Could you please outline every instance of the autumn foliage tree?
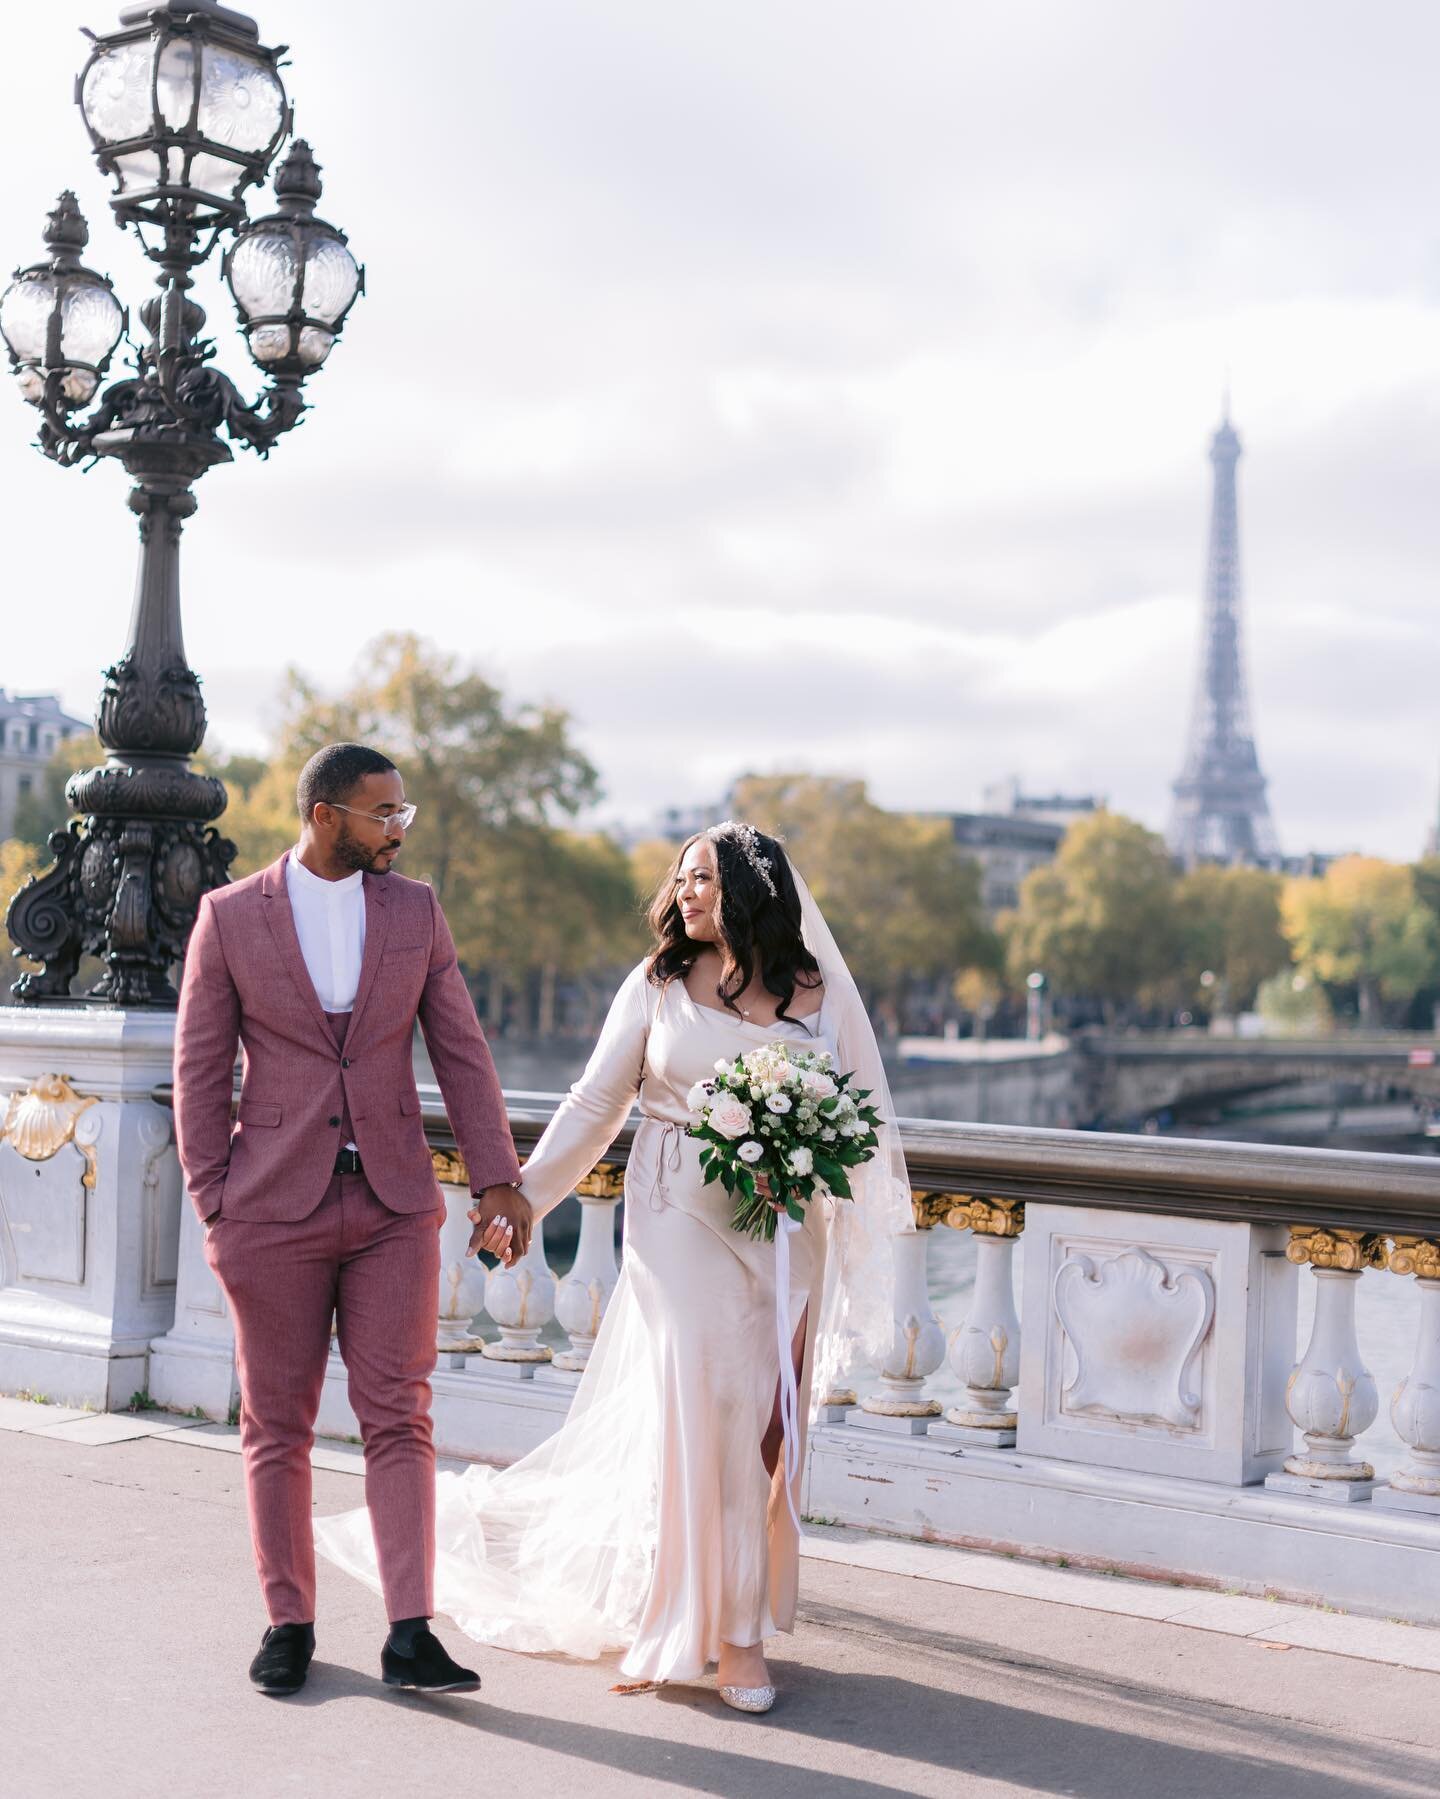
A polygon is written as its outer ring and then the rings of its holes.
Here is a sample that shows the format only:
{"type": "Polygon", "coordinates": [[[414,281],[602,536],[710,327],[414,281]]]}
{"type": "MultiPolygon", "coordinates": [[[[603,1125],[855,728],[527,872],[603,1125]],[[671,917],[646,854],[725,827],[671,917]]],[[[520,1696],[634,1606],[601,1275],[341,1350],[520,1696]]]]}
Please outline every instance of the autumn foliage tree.
{"type": "Polygon", "coordinates": [[[636,897],[626,856],[606,839],[575,833],[567,822],[600,792],[596,771],[571,738],[568,717],[555,707],[512,706],[483,676],[407,632],[383,635],[363,651],[360,676],[335,697],[326,696],[296,671],[289,672],[282,693],[280,722],[265,772],[233,797],[222,826],[240,847],[235,873],[248,873],[277,857],[296,837],[295,785],[301,766],[326,742],[360,740],[394,759],[418,812],[403,853],[402,871],[430,882],[446,911],[462,961],[483,984],[488,1021],[498,1025],[515,995],[533,1025],[553,1024],[556,984],[562,976],[625,960],[639,949],[636,897]]]}
{"type": "Polygon", "coordinates": [[[1184,1005],[1199,1003],[1210,1009],[1232,1013],[1251,1010],[1261,983],[1291,965],[1291,950],[1281,926],[1282,877],[1258,868],[1203,865],[1181,875],[1176,884],[1181,959],[1177,969],[1177,999],[1184,1005]]]}
{"type": "Polygon", "coordinates": [[[1002,921],[1011,984],[1020,989],[1031,971],[1043,972],[1053,993],[1096,1001],[1112,1019],[1120,1008],[1161,992],[1172,979],[1181,958],[1181,935],[1172,862],[1163,840],[1136,821],[1102,810],[1071,825],[1053,863],[1032,871],[1022,884],[1019,906],[1002,921]]]}
{"type": "Polygon", "coordinates": [[[1299,968],[1325,984],[1329,990],[1354,991],[1361,1024],[1370,1029],[1383,1025],[1386,1011],[1405,1003],[1440,974],[1440,929],[1434,912],[1420,898],[1414,869],[1374,858],[1350,856],[1333,863],[1322,877],[1288,881],[1282,899],[1283,928],[1299,968]]]}

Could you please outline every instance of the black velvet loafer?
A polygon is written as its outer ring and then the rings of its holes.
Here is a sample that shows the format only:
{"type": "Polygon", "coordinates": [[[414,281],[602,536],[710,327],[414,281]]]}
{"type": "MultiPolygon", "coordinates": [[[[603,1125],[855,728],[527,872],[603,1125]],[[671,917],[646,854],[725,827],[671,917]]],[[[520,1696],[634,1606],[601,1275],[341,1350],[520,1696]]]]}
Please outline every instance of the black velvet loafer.
{"type": "Polygon", "coordinates": [[[313,1626],[306,1624],[284,1624],[267,1628],[260,1647],[249,1668],[249,1678],[258,1691],[271,1696],[287,1696],[298,1692],[304,1686],[315,1645],[313,1626]]]}
{"type": "Polygon", "coordinates": [[[412,1656],[402,1655],[387,1642],[382,1649],[381,1662],[383,1684],[397,1689],[430,1692],[474,1692],[482,1685],[478,1673],[460,1666],[453,1661],[432,1631],[422,1630],[415,1634],[412,1656]]]}

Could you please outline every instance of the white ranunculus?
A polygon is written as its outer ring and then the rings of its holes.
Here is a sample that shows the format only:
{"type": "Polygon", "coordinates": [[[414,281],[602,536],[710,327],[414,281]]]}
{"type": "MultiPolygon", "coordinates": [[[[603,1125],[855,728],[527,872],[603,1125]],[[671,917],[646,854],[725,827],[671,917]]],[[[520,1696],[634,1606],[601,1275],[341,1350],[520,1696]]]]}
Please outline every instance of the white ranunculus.
{"type": "Polygon", "coordinates": [[[775,1092],[768,1096],[765,1103],[768,1110],[778,1115],[783,1115],[791,1111],[791,1100],[783,1093],[775,1092]]]}
{"type": "Polygon", "coordinates": [[[733,1094],[725,1094],[716,1100],[711,1110],[708,1123],[723,1136],[733,1141],[745,1136],[752,1127],[752,1110],[733,1094]]]}
{"type": "Polygon", "coordinates": [[[759,1142],[752,1139],[739,1144],[737,1154],[742,1161],[751,1164],[759,1161],[764,1153],[763,1147],[759,1142]]]}
{"type": "Polygon", "coordinates": [[[811,1149],[801,1146],[791,1151],[788,1160],[790,1172],[797,1176],[806,1176],[813,1172],[813,1155],[811,1149]]]}
{"type": "Polygon", "coordinates": [[[709,1102],[713,1093],[713,1088],[708,1084],[702,1081],[695,1084],[690,1090],[687,1096],[687,1106],[692,1113],[700,1113],[709,1102]]]}

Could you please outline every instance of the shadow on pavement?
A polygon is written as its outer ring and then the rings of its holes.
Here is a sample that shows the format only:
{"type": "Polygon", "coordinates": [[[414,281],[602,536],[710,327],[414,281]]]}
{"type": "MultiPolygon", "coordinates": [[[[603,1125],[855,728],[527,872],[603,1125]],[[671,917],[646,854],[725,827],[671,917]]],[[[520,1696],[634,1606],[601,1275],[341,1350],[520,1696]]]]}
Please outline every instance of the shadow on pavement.
{"type": "Polygon", "coordinates": [[[775,1729],[946,1768],[963,1776],[1007,1780],[1035,1791],[1096,1799],[1151,1799],[1213,1799],[1222,1794],[1254,1799],[1354,1799],[1357,1793],[1430,1796],[1440,1790],[1440,1769],[1427,1751],[1385,1750],[1334,1732],[1203,1698],[1160,1692],[1135,1681],[928,1628],[920,1630],[835,1607],[808,1605],[806,1619],[832,1630],[850,1629],[873,1645],[877,1636],[945,1672],[936,1682],[878,1674],[821,1672],[798,1664],[774,1664],[792,1703],[770,1715],[775,1729]],[[993,1686],[997,1673],[1014,1681],[1016,1703],[1003,1705],[965,1693],[967,1664],[993,1686]],[[1082,1709],[1114,1718],[1104,1727],[1065,1714],[1082,1709]],[[1203,1748],[1173,1741],[1177,1733],[1207,1740],[1203,1748]]]}
{"type": "Polygon", "coordinates": [[[385,1689],[376,1678],[316,1658],[303,1693],[275,1703],[298,1709],[364,1697],[382,1705],[430,1711],[438,1724],[469,1731],[485,1741],[504,1740],[645,1778],[731,1799],[883,1799],[912,1799],[913,1790],[799,1766],[793,1740],[765,1728],[772,1720],[749,1718],[727,1711],[712,1691],[698,1687],[678,1687],[640,1696],[614,1698],[617,1711],[632,1727],[611,1729],[551,1716],[494,1709],[479,1695],[429,1698],[385,1689]],[[654,1703],[657,1697],[671,1704],[690,1705],[733,1718],[738,1735],[735,1754],[647,1734],[633,1707],[654,1703]]]}

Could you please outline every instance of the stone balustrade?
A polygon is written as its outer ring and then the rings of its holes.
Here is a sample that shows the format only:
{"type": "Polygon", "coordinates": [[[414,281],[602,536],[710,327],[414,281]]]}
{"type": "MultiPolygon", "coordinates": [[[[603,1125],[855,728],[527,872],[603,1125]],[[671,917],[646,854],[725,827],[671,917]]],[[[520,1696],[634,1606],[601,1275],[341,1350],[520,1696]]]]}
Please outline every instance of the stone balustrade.
{"type": "MultiPolygon", "coordinates": [[[[1424,1158],[902,1120],[914,1194],[914,1230],[896,1238],[896,1325],[889,1355],[824,1396],[810,1440],[804,1504],[811,1516],[1168,1580],[1312,1599],[1387,1616],[1440,1620],[1440,1169],[1424,1158]],[[1361,1279],[1418,1297],[1412,1365],[1393,1393],[1379,1394],[1355,1315],[1361,1279]],[[932,1248],[955,1231],[974,1242],[974,1280],[959,1316],[932,1295],[932,1248]],[[1394,1470],[1382,1479],[1355,1443],[1382,1416],[1395,1436],[1394,1470]],[[1313,1320],[1298,1340],[1302,1283],[1313,1284],[1313,1320]]],[[[426,1127],[447,1208],[436,1311],[435,1435],[442,1451],[505,1462],[544,1439],[564,1416],[618,1277],[616,1227],[630,1127],[512,1270],[485,1270],[466,1258],[468,1183],[437,1092],[421,1090],[426,1127]]],[[[86,1240],[85,1191],[110,1191],[108,1098],[89,1108],[77,1079],[47,1135],[35,1131],[42,1100],[10,1104],[11,1132],[0,1148],[0,1364],[25,1364],[15,1320],[54,1304],[54,1251],[40,1255],[28,1169],[46,1170],[45,1211],[86,1240]]],[[[148,1386],[158,1402],[226,1417],[236,1401],[229,1327],[172,1154],[145,1160],[145,1218],[179,1217],[173,1320],[148,1342],[148,1386]]],[[[511,1095],[511,1120],[523,1159],[556,1104],[546,1095],[511,1095]]],[[[321,1405],[321,1433],[355,1434],[338,1355],[321,1405]]],[[[153,1088],[143,1120],[152,1137],[167,1095],[153,1088]]],[[[69,1397],[43,1377],[19,1383],[69,1397]]]]}

